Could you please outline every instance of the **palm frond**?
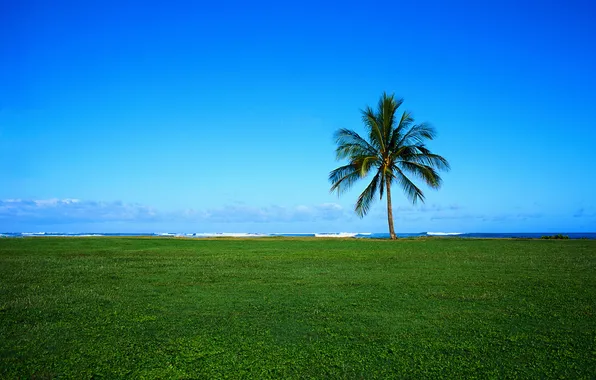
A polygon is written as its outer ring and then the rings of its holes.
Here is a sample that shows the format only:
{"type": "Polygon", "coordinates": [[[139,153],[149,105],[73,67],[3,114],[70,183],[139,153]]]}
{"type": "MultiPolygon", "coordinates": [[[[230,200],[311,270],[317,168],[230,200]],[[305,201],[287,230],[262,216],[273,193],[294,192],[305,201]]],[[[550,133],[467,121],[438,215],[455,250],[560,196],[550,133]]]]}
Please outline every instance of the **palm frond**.
{"type": "Polygon", "coordinates": [[[378,118],[373,109],[368,107],[360,112],[362,112],[362,120],[369,133],[369,143],[374,146],[376,150],[382,151],[385,149],[383,136],[382,131],[382,126],[379,122],[378,118]]]}
{"type": "Polygon", "coordinates": [[[394,180],[398,183],[410,201],[415,205],[419,199],[424,202],[425,198],[423,193],[421,189],[416,186],[397,166],[393,166],[392,171],[394,176],[394,180]]]}
{"type": "Polygon", "coordinates": [[[436,135],[436,131],[430,124],[426,123],[422,123],[414,125],[405,133],[397,144],[400,146],[405,145],[416,145],[423,144],[427,140],[433,140],[436,135]]]}
{"type": "Polygon", "coordinates": [[[354,184],[357,181],[361,178],[360,172],[356,166],[357,165],[349,164],[340,167],[330,172],[328,178],[332,185],[330,192],[337,191],[338,195],[350,189],[354,184]]]}
{"type": "Polygon", "coordinates": [[[360,168],[361,177],[365,177],[370,171],[373,167],[375,167],[379,166],[379,162],[380,160],[378,156],[361,156],[354,159],[354,163],[356,163],[360,168]]]}
{"type": "Polygon", "coordinates": [[[382,130],[384,145],[388,148],[394,130],[395,114],[403,102],[403,99],[395,99],[394,94],[388,95],[387,93],[383,93],[378,105],[378,119],[382,126],[382,130]]]}
{"type": "Polygon", "coordinates": [[[409,161],[400,161],[395,164],[403,170],[410,173],[414,175],[418,178],[422,180],[430,187],[436,189],[440,187],[442,183],[442,179],[438,173],[433,167],[415,162],[409,161]]]}
{"type": "Polygon", "coordinates": [[[400,141],[403,136],[414,121],[409,112],[403,112],[398,125],[393,129],[391,139],[389,145],[390,148],[393,152],[398,146],[397,142],[400,141]]]}
{"type": "Polygon", "coordinates": [[[394,150],[392,152],[389,157],[392,162],[394,162],[397,160],[407,160],[414,155],[419,153],[418,149],[417,151],[417,146],[413,145],[402,145],[400,146],[396,146],[394,150]]]}
{"type": "Polygon", "coordinates": [[[418,153],[414,153],[407,156],[407,161],[410,161],[430,166],[436,169],[446,171],[450,171],[450,166],[447,160],[443,157],[439,155],[433,153],[429,151],[426,147],[422,146],[415,147],[418,151],[418,153]]]}
{"type": "Polygon", "coordinates": [[[361,218],[367,214],[372,204],[374,197],[379,186],[380,178],[381,174],[379,170],[373,178],[371,182],[365,189],[361,194],[358,199],[355,206],[355,211],[360,218],[361,218]]]}
{"type": "Polygon", "coordinates": [[[334,135],[336,143],[337,143],[336,154],[338,160],[355,156],[366,155],[372,155],[376,154],[376,149],[371,145],[357,133],[351,130],[345,129],[340,129],[334,135]]]}

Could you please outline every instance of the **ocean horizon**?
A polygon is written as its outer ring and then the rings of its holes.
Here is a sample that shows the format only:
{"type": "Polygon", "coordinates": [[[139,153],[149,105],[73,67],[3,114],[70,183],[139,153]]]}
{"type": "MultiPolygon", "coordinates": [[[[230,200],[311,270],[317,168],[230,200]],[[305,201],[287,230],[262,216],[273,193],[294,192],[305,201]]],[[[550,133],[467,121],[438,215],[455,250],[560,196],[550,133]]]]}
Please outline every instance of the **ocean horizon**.
{"type": "MultiPolygon", "coordinates": [[[[337,238],[389,239],[389,233],[351,232],[323,232],[301,233],[261,233],[247,232],[235,233],[231,232],[189,233],[167,232],[155,232],[131,233],[125,232],[113,233],[93,232],[75,233],[53,232],[2,232],[0,237],[9,238],[38,237],[100,237],[104,236],[109,237],[135,237],[188,238],[212,238],[217,237],[240,238],[278,237],[302,237],[337,238]]],[[[596,239],[596,232],[512,232],[508,233],[460,232],[422,232],[418,233],[397,233],[397,236],[402,238],[421,237],[464,238],[508,238],[531,239],[538,239],[544,236],[560,235],[564,235],[571,239],[596,239]]]]}

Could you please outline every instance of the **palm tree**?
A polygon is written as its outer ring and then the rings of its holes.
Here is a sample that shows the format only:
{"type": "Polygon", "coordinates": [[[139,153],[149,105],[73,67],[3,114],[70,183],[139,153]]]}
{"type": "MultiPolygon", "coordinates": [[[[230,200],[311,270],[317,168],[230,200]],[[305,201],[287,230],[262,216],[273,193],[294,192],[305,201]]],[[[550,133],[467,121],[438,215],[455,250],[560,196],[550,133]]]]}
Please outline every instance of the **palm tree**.
{"type": "Polygon", "coordinates": [[[334,133],[337,145],[336,152],[337,160],[348,159],[349,163],[330,172],[331,192],[336,191],[338,196],[350,188],[359,180],[365,178],[369,173],[374,173],[372,180],[359,197],[355,206],[355,212],[361,217],[367,214],[378,190],[381,200],[386,190],[388,224],[391,239],[397,239],[394,229],[391,195],[391,184],[398,184],[412,203],[416,204],[418,200],[424,202],[425,197],[422,191],[407,175],[415,176],[432,188],[438,189],[442,181],[437,170],[449,170],[450,166],[446,159],[439,155],[432,153],[425,145],[425,140],[432,140],[436,134],[434,128],[427,123],[415,124],[414,120],[409,112],[403,112],[400,118],[397,112],[404,99],[395,99],[394,95],[384,93],[380,99],[376,111],[369,107],[362,111],[362,118],[367,134],[367,140],[352,130],[341,129],[334,133]]]}

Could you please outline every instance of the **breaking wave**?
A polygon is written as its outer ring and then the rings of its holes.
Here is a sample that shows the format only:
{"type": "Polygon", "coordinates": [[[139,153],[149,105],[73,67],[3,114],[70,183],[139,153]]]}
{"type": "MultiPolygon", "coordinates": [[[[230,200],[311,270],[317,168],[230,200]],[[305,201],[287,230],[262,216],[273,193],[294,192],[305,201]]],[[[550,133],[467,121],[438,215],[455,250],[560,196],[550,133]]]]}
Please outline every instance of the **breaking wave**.
{"type": "Polygon", "coordinates": [[[368,236],[372,234],[370,233],[341,232],[339,233],[315,233],[314,236],[316,237],[337,238],[345,238],[361,236],[368,236]]]}
{"type": "Polygon", "coordinates": [[[432,236],[455,236],[465,234],[461,232],[426,232],[427,235],[432,236]]]}
{"type": "Polygon", "coordinates": [[[194,234],[190,234],[190,236],[195,237],[201,237],[205,238],[216,237],[262,237],[273,236],[269,234],[249,233],[196,233],[194,234]]]}

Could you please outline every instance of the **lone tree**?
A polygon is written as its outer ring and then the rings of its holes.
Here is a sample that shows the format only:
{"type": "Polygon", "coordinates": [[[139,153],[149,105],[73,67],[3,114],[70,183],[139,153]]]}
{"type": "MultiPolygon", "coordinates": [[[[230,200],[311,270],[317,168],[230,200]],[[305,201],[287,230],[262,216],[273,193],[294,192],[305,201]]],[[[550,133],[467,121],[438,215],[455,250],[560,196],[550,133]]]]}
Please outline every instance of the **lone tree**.
{"type": "Polygon", "coordinates": [[[331,192],[336,191],[338,196],[353,186],[357,181],[366,177],[373,171],[374,175],[370,183],[358,198],[354,211],[362,218],[369,210],[377,192],[381,200],[386,190],[388,224],[391,239],[397,239],[394,229],[391,195],[391,184],[398,184],[412,203],[416,204],[418,200],[424,201],[425,197],[421,189],[408,176],[416,177],[432,188],[438,189],[442,181],[437,170],[450,170],[449,162],[441,156],[433,153],[425,146],[425,141],[434,139],[436,133],[433,127],[426,123],[416,124],[409,112],[403,112],[400,118],[397,112],[404,99],[395,99],[394,95],[382,94],[376,111],[369,107],[362,111],[362,119],[367,133],[366,140],[353,130],[341,129],[334,133],[337,145],[336,152],[337,160],[348,159],[349,163],[330,172],[331,192]]]}

